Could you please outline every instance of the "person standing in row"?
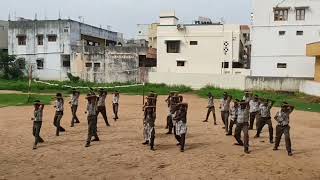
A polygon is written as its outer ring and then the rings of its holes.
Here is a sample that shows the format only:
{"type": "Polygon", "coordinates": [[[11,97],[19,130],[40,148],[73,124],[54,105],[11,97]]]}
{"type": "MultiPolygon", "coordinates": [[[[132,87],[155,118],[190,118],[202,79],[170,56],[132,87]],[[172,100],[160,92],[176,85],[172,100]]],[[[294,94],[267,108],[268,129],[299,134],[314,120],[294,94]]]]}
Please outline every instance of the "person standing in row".
{"type": "Polygon", "coordinates": [[[214,98],[211,92],[209,92],[208,95],[208,107],[207,105],[208,110],[207,112],[206,119],[202,122],[208,122],[208,119],[211,112],[212,112],[214,121],[214,125],[217,125],[216,118],[215,109],[214,102],[214,98]]]}
{"type": "Polygon", "coordinates": [[[145,109],[147,108],[145,107],[155,107],[152,109],[151,110],[154,110],[151,112],[155,112],[156,106],[154,106],[154,101],[155,103],[154,99],[156,98],[153,97],[149,97],[149,95],[146,99],[148,100],[146,101],[144,106],[143,107],[144,114],[143,123],[143,134],[145,142],[141,144],[146,145],[148,145],[150,143],[149,128],[150,130],[148,122],[152,116],[150,115],[150,109],[145,109]],[[146,111],[147,110],[149,111],[146,111]],[[150,117],[147,117],[148,116],[150,117]]]}
{"type": "Polygon", "coordinates": [[[239,104],[238,106],[239,100],[237,99],[232,103],[234,103],[233,107],[230,108],[230,121],[229,130],[227,134],[225,135],[230,136],[231,136],[233,131],[233,126],[236,125],[237,121],[238,114],[237,114],[239,106],[239,104]]]}
{"type": "Polygon", "coordinates": [[[118,114],[119,106],[119,102],[120,96],[118,91],[115,91],[112,102],[113,111],[114,115],[114,121],[117,121],[119,119],[118,114]]]}
{"type": "Polygon", "coordinates": [[[92,141],[100,141],[100,140],[97,134],[97,105],[96,107],[97,96],[89,94],[88,94],[86,98],[88,100],[87,109],[85,113],[87,114],[88,128],[88,134],[87,141],[85,147],[89,147],[90,145],[92,137],[95,137],[92,141]]]}
{"type": "Polygon", "coordinates": [[[33,119],[33,135],[35,138],[35,143],[34,141],[33,149],[37,149],[37,147],[38,143],[42,143],[45,141],[41,138],[40,133],[42,125],[43,112],[44,108],[44,104],[43,104],[38,100],[37,99],[34,103],[34,118],[31,118],[32,121],[33,119]]]}
{"type": "Polygon", "coordinates": [[[80,122],[77,116],[77,111],[79,102],[80,92],[75,89],[72,90],[71,101],[69,103],[71,106],[72,118],[71,123],[71,127],[74,127],[74,123],[80,123],[80,122]]]}
{"type": "Polygon", "coordinates": [[[146,145],[150,144],[150,148],[153,152],[155,149],[154,150],[155,132],[155,121],[156,117],[155,106],[145,106],[144,111],[145,111],[144,120],[145,125],[144,128],[146,130],[144,130],[146,134],[144,134],[144,137],[146,141],[146,142],[142,144],[146,145]]]}
{"type": "Polygon", "coordinates": [[[285,139],[286,149],[288,153],[289,156],[292,156],[291,142],[290,133],[290,128],[289,124],[290,120],[290,115],[293,111],[294,110],[294,106],[287,104],[289,103],[284,102],[282,106],[281,105],[281,110],[276,114],[275,119],[278,123],[278,124],[276,127],[276,134],[275,145],[273,150],[275,151],[278,150],[278,149],[281,139],[283,133],[285,135],[285,139]]]}
{"type": "Polygon", "coordinates": [[[65,130],[62,126],[61,128],[61,122],[64,112],[63,114],[64,110],[64,100],[61,93],[57,93],[56,96],[55,106],[54,107],[56,110],[54,118],[54,125],[56,128],[56,136],[59,136],[60,131],[61,132],[65,132],[65,130]]]}
{"type": "Polygon", "coordinates": [[[257,133],[254,138],[259,138],[262,130],[265,125],[267,124],[269,129],[269,141],[271,144],[274,143],[273,138],[273,128],[271,118],[271,108],[273,107],[274,101],[261,99],[262,102],[259,107],[259,118],[257,121],[257,133]]]}
{"type": "Polygon", "coordinates": [[[168,132],[165,134],[172,134],[172,132],[174,129],[174,120],[173,118],[175,113],[177,109],[177,105],[179,101],[179,97],[177,93],[176,93],[171,97],[170,102],[169,113],[167,117],[167,122],[169,129],[168,127],[168,132]]]}
{"type": "Polygon", "coordinates": [[[245,95],[244,95],[242,100],[243,100],[248,103],[249,103],[252,98],[252,93],[248,91],[245,91],[245,95]]]}
{"type": "Polygon", "coordinates": [[[99,91],[99,95],[97,105],[97,115],[98,117],[99,113],[101,113],[105,122],[106,126],[110,126],[109,122],[108,121],[106,107],[105,103],[107,95],[107,91],[103,90],[105,89],[100,89],[99,91]]]}
{"type": "Polygon", "coordinates": [[[258,119],[259,113],[258,115],[260,103],[259,100],[259,98],[256,94],[253,99],[249,101],[250,111],[250,123],[249,130],[253,130],[253,126],[255,119],[258,119]]]}
{"type": "Polygon", "coordinates": [[[188,104],[186,103],[181,103],[178,105],[179,109],[176,113],[175,118],[174,116],[175,122],[175,132],[176,138],[180,147],[180,151],[183,152],[184,152],[185,144],[187,129],[187,114],[188,104]]]}
{"type": "Polygon", "coordinates": [[[224,92],[223,97],[223,99],[221,101],[220,108],[221,112],[221,116],[223,123],[225,126],[224,128],[227,133],[228,133],[228,126],[230,105],[232,98],[232,96],[229,96],[227,92],[224,92]]]}
{"type": "MultiPolygon", "coordinates": [[[[170,92],[166,100],[165,101],[167,104],[168,108],[170,108],[171,99],[174,93],[175,92],[170,92]]],[[[166,126],[165,128],[168,129],[169,127],[168,121],[167,119],[166,126]]]]}
{"type": "Polygon", "coordinates": [[[249,125],[249,104],[244,101],[242,101],[240,102],[240,106],[238,109],[237,123],[234,136],[237,142],[235,145],[244,146],[244,152],[248,154],[249,154],[249,135],[248,131],[249,125]],[[244,137],[244,141],[241,140],[241,133],[243,130],[244,137]]]}

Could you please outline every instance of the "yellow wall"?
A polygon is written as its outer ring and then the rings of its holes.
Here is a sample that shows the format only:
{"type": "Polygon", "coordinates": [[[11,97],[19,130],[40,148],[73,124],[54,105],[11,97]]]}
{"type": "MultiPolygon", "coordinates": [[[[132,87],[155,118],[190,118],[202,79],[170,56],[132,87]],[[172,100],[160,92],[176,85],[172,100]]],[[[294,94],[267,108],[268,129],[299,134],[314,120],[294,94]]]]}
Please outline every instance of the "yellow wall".
{"type": "Polygon", "coordinates": [[[315,81],[316,81],[320,82],[320,56],[317,56],[315,68],[315,81]]]}
{"type": "Polygon", "coordinates": [[[317,43],[312,43],[307,45],[307,50],[306,52],[307,56],[320,56],[320,42],[315,42],[317,43]]]}

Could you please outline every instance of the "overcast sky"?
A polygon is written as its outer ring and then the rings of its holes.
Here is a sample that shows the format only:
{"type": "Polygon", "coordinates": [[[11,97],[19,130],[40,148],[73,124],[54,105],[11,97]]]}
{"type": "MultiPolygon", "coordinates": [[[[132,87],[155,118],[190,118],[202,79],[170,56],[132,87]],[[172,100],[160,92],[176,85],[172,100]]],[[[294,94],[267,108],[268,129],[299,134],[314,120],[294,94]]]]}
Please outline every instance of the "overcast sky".
{"type": "Polygon", "coordinates": [[[34,18],[36,12],[38,19],[43,19],[47,16],[47,19],[57,19],[60,11],[61,13],[61,18],[70,18],[75,20],[79,20],[78,16],[83,16],[85,23],[97,26],[101,26],[105,29],[109,24],[113,30],[122,32],[127,38],[136,36],[136,24],[146,24],[154,22],[158,22],[158,16],[161,11],[175,10],[178,17],[184,22],[191,22],[199,16],[209,17],[214,20],[219,20],[222,16],[226,23],[232,23],[247,24],[250,22],[251,4],[251,0],[1,0],[0,13],[0,19],[7,20],[10,12],[12,20],[16,13],[16,17],[34,18]]]}

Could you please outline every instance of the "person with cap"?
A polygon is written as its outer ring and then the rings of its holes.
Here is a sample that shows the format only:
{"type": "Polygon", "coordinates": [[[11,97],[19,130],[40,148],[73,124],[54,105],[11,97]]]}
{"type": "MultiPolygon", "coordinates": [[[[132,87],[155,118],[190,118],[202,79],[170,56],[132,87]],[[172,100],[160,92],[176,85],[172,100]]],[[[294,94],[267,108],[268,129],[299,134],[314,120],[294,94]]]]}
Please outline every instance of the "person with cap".
{"type": "Polygon", "coordinates": [[[75,89],[73,89],[72,92],[71,99],[69,103],[71,106],[72,118],[71,123],[71,127],[74,127],[74,123],[80,123],[80,122],[77,116],[77,111],[79,102],[80,92],[75,89]]]}
{"type": "Polygon", "coordinates": [[[275,145],[273,150],[275,151],[278,150],[278,149],[281,139],[283,133],[285,135],[285,139],[286,149],[288,153],[289,156],[292,156],[291,142],[290,133],[290,128],[289,124],[290,120],[290,115],[293,111],[294,110],[294,106],[290,105],[286,102],[284,102],[281,107],[281,110],[276,114],[275,119],[278,123],[278,124],[276,127],[276,132],[275,145]]]}
{"type": "Polygon", "coordinates": [[[184,152],[185,142],[187,130],[187,114],[188,104],[186,103],[181,103],[178,105],[178,109],[174,118],[175,122],[175,136],[178,142],[178,144],[176,144],[180,146],[180,151],[183,152],[184,152]]]}
{"type": "Polygon", "coordinates": [[[56,99],[54,107],[56,110],[54,118],[54,125],[56,128],[56,137],[57,135],[58,137],[60,132],[65,132],[65,130],[62,126],[61,128],[61,122],[64,112],[63,114],[64,110],[64,100],[61,93],[57,93],[56,95],[56,99]]]}
{"type": "Polygon", "coordinates": [[[223,123],[225,126],[223,127],[228,134],[228,127],[229,115],[230,105],[232,98],[232,96],[229,96],[227,92],[224,92],[223,97],[221,101],[220,108],[221,112],[221,116],[223,123]]]}
{"type": "Polygon", "coordinates": [[[118,91],[115,91],[112,101],[113,112],[114,114],[114,119],[113,117],[114,121],[115,121],[119,119],[118,114],[119,106],[119,102],[120,96],[118,91]]]}
{"type": "Polygon", "coordinates": [[[266,99],[261,99],[262,102],[259,107],[259,119],[257,122],[257,133],[254,138],[259,138],[262,130],[265,125],[267,124],[269,129],[269,141],[271,144],[274,143],[273,138],[273,128],[271,118],[271,108],[273,107],[274,101],[273,101],[266,99]]]}
{"type": "Polygon", "coordinates": [[[154,151],[155,131],[155,121],[156,117],[155,106],[145,106],[144,109],[145,113],[144,118],[144,136],[145,142],[142,144],[146,145],[150,144],[150,149],[154,151]]]}
{"type": "Polygon", "coordinates": [[[212,112],[214,121],[214,125],[217,125],[216,118],[215,109],[214,102],[214,98],[211,92],[209,92],[208,95],[208,103],[207,110],[208,108],[206,118],[203,122],[208,122],[208,118],[209,118],[211,112],[212,112]]]}
{"type": "Polygon", "coordinates": [[[106,107],[105,103],[107,95],[107,91],[103,90],[105,89],[100,89],[99,91],[99,95],[97,103],[97,115],[98,117],[99,113],[101,113],[105,122],[106,126],[110,126],[110,125],[108,121],[106,107]]]}
{"type": "Polygon", "coordinates": [[[179,101],[179,97],[177,93],[175,93],[171,98],[170,106],[169,109],[169,113],[167,117],[167,122],[169,129],[168,127],[168,132],[165,134],[172,134],[173,129],[174,131],[174,127],[175,125],[174,120],[173,118],[177,110],[177,105],[179,101]]]}
{"type": "Polygon", "coordinates": [[[238,114],[237,114],[239,106],[239,101],[240,100],[236,99],[233,101],[233,105],[230,109],[230,123],[228,133],[225,135],[230,136],[231,136],[233,131],[233,126],[236,125],[237,121],[237,118],[238,114]]]}
{"type": "Polygon", "coordinates": [[[88,94],[86,98],[88,102],[87,104],[87,108],[85,113],[87,114],[88,128],[88,134],[87,141],[85,147],[89,147],[90,145],[92,137],[94,137],[94,139],[92,141],[98,141],[100,140],[97,134],[97,100],[97,96],[90,94],[88,94]]]}
{"type": "Polygon", "coordinates": [[[244,146],[244,152],[248,154],[250,153],[249,150],[249,135],[248,131],[249,125],[249,104],[243,100],[239,103],[240,105],[237,112],[237,123],[234,136],[237,142],[235,145],[244,146]],[[244,141],[241,140],[241,133],[243,130],[244,137],[244,141]]]}
{"type": "Polygon", "coordinates": [[[254,98],[249,101],[250,113],[250,123],[249,130],[252,130],[253,129],[253,125],[256,118],[258,122],[258,118],[259,114],[258,115],[260,103],[258,95],[255,95],[254,98]]]}
{"type": "Polygon", "coordinates": [[[37,149],[37,147],[38,143],[42,143],[45,141],[41,138],[40,133],[42,125],[43,112],[44,108],[44,104],[41,103],[40,100],[36,100],[34,103],[34,117],[30,119],[33,120],[33,136],[35,137],[35,141],[33,147],[33,149],[37,149]]]}

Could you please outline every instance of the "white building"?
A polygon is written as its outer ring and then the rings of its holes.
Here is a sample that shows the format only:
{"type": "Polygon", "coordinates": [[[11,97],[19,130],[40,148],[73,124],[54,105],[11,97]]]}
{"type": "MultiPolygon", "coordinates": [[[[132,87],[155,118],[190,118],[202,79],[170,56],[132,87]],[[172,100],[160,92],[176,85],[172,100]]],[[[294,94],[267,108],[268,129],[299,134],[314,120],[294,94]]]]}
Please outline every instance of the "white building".
{"type": "Polygon", "coordinates": [[[253,0],[253,22],[251,35],[252,39],[252,60],[251,67],[253,76],[286,77],[297,77],[312,78],[314,75],[314,70],[315,64],[314,58],[306,57],[305,52],[306,44],[320,40],[320,0],[253,0]]]}
{"type": "Polygon", "coordinates": [[[17,21],[9,21],[8,42],[8,51],[10,55],[15,55],[19,58],[24,58],[27,64],[28,65],[32,64],[35,70],[33,74],[34,77],[44,80],[66,80],[68,72],[74,74],[71,64],[71,60],[74,53],[73,52],[72,45],[101,46],[112,46],[123,42],[123,35],[120,33],[114,32],[71,20],[31,20],[21,19],[17,21]]]}

